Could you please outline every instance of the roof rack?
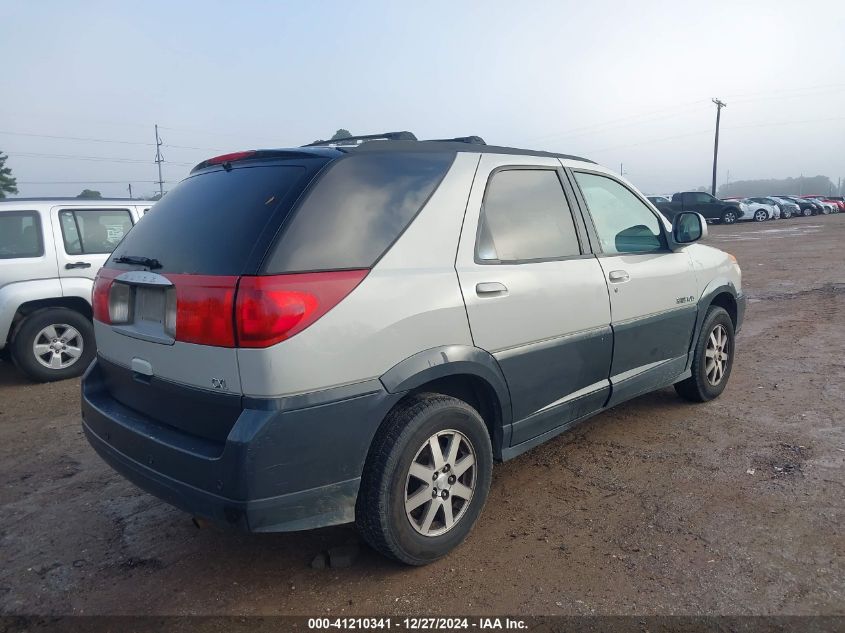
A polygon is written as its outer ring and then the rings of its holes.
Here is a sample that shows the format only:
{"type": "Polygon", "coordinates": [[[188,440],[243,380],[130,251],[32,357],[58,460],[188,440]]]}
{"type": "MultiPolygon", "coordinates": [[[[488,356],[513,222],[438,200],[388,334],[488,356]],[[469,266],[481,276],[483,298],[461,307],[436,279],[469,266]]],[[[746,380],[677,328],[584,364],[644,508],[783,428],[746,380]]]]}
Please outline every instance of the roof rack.
{"type": "Polygon", "coordinates": [[[418,140],[414,134],[408,131],[400,131],[398,132],[388,132],[379,134],[352,136],[331,140],[319,140],[312,143],[301,146],[302,147],[327,146],[354,144],[356,145],[367,141],[380,140],[407,140],[414,141],[418,140]]]}
{"type": "Polygon", "coordinates": [[[457,142],[470,144],[487,145],[483,138],[479,136],[473,135],[471,136],[457,137],[453,138],[441,139],[426,139],[425,143],[426,142],[457,142]]]}

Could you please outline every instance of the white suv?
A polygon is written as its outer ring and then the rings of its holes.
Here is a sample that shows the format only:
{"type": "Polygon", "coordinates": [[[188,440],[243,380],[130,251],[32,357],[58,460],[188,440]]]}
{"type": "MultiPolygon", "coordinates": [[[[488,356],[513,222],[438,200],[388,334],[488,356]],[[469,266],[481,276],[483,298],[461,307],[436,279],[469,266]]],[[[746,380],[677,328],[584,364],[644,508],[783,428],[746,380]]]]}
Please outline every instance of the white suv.
{"type": "Polygon", "coordinates": [[[445,554],[467,537],[487,498],[493,462],[512,458],[597,413],[643,393],[671,385],[685,398],[702,402],[719,396],[728,381],[745,303],[734,257],[695,242],[706,235],[706,224],[698,213],[678,213],[672,226],[630,183],[590,161],[572,156],[489,146],[476,137],[443,141],[417,141],[407,132],[345,140],[351,144],[232,153],[202,162],[119,245],[94,283],[94,316],[98,355],[83,379],[83,428],[91,444],[115,469],[150,492],[195,515],[252,531],[289,531],[355,521],[365,539],[380,552],[409,564],[425,564],[445,554]]]}
{"type": "Polygon", "coordinates": [[[18,367],[34,380],[51,381],[81,375],[95,355],[90,301],[94,276],[114,248],[139,218],[150,209],[151,203],[125,200],[19,199],[0,201],[0,350],[8,351],[18,367]]]}

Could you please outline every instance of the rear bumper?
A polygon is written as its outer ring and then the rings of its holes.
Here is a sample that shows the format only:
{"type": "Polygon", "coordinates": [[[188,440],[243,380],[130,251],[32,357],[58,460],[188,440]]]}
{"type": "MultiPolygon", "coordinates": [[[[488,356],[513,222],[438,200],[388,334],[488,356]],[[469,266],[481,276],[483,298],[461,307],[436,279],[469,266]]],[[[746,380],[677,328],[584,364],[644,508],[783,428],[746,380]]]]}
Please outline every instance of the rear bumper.
{"type": "Polygon", "coordinates": [[[89,443],[110,466],[140,488],[189,513],[248,531],[261,532],[302,530],[353,521],[359,481],[370,443],[381,420],[398,397],[383,390],[378,380],[291,398],[267,399],[243,398],[244,408],[223,444],[217,444],[155,421],[113,399],[97,361],[93,362],[82,379],[82,425],[89,443]]]}

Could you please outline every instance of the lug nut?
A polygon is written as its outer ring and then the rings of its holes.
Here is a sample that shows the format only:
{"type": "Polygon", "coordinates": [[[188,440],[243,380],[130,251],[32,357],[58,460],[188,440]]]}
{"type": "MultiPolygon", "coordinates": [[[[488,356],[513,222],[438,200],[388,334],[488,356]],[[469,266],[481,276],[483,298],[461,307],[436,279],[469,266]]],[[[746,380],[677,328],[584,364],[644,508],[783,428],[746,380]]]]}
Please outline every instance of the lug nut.
{"type": "Polygon", "coordinates": [[[443,467],[442,472],[445,473],[446,473],[450,471],[450,466],[448,463],[443,467]]]}
{"type": "Polygon", "coordinates": [[[455,483],[456,481],[456,477],[453,475],[451,475],[448,479],[448,483],[451,485],[455,483]]]}
{"type": "Polygon", "coordinates": [[[436,472],[434,472],[432,476],[432,480],[435,481],[436,481],[438,477],[438,473],[436,472]]]}
{"type": "Polygon", "coordinates": [[[446,499],[449,497],[449,493],[447,490],[443,490],[441,493],[441,498],[445,500],[446,499]]]}
{"type": "Polygon", "coordinates": [[[432,497],[435,498],[439,496],[439,493],[437,488],[435,486],[432,491],[432,497]]]}

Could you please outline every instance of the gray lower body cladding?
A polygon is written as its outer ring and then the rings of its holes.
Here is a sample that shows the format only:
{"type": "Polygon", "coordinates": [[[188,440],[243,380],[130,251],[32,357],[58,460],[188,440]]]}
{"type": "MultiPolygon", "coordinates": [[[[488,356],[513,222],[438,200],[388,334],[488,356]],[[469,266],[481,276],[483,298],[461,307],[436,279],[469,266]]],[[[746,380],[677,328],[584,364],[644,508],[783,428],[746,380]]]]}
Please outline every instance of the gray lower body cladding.
{"type": "MultiPolygon", "coordinates": [[[[126,376],[114,376],[129,369],[111,366],[106,373],[97,359],[86,372],[82,385],[83,428],[90,443],[108,464],[139,487],[189,513],[251,531],[292,531],[348,522],[353,519],[359,481],[373,435],[385,414],[402,395],[387,393],[377,380],[290,398],[268,399],[242,398],[242,408],[224,440],[217,442],[155,420],[116,400],[109,386],[123,381],[126,376]]],[[[180,400],[179,388],[172,386],[173,403],[180,400]]]]}

